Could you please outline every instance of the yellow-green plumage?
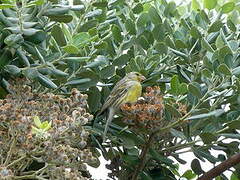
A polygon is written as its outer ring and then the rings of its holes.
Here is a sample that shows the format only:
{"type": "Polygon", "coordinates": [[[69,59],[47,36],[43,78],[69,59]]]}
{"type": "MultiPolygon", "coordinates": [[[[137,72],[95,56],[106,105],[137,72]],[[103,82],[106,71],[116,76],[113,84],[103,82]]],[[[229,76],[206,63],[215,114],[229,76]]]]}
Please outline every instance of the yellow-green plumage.
{"type": "Polygon", "coordinates": [[[140,83],[139,82],[135,82],[137,83],[133,85],[128,91],[126,97],[123,102],[123,104],[126,103],[133,103],[137,101],[137,100],[141,95],[142,91],[142,87],[140,83]]]}
{"type": "Polygon", "coordinates": [[[128,103],[133,103],[137,101],[137,100],[141,95],[142,91],[142,87],[140,82],[146,78],[139,73],[135,72],[132,72],[128,74],[121,80],[116,84],[108,97],[103,105],[101,111],[98,113],[100,114],[107,109],[109,109],[109,113],[104,132],[103,137],[103,143],[105,140],[106,134],[108,130],[109,125],[112,120],[116,110],[123,104],[128,103]]]}

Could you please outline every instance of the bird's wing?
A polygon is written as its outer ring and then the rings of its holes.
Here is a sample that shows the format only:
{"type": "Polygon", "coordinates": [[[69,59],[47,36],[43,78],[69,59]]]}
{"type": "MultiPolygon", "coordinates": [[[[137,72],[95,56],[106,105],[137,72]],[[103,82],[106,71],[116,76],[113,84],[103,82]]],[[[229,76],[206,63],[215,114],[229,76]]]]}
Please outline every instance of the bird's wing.
{"type": "Polygon", "coordinates": [[[114,107],[118,107],[124,99],[124,98],[127,94],[128,91],[131,86],[132,83],[128,82],[130,81],[126,79],[123,79],[121,80],[116,84],[108,97],[103,105],[101,110],[99,114],[100,114],[106,109],[111,106],[114,107]]]}

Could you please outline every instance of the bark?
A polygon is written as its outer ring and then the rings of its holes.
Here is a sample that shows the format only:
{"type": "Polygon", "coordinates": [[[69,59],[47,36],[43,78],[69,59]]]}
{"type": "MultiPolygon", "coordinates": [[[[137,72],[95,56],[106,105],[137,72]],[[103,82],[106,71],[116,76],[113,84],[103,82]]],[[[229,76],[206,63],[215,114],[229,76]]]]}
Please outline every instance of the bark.
{"type": "Polygon", "coordinates": [[[196,180],[211,180],[216,177],[218,176],[228,169],[238,164],[239,162],[240,164],[240,153],[239,153],[237,154],[236,154],[232,156],[228,159],[224,161],[212,169],[205,173],[200,177],[196,180]]]}

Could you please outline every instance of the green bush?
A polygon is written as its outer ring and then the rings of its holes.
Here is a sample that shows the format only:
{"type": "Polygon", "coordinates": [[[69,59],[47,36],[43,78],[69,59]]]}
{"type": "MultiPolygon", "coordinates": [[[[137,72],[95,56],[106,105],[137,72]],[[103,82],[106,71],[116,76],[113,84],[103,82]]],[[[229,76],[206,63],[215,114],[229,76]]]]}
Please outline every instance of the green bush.
{"type": "MultiPolygon", "coordinates": [[[[178,5],[174,1],[156,0],[152,1],[142,0],[127,1],[119,0],[84,2],[76,0],[73,6],[58,4],[53,1],[21,1],[16,4],[12,1],[1,5],[0,19],[1,23],[0,44],[1,50],[0,61],[1,97],[5,94],[8,89],[10,79],[20,76],[24,76],[31,80],[34,91],[50,91],[67,95],[73,87],[88,94],[88,110],[93,114],[97,113],[115,83],[127,73],[133,71],[139,71],[147,78],[143,85],[144,89],[149,86],[160,86],[164,108],[162,119],[164,123],[149,132],[142,129],[127,128],[122,119],[127,118],[119,116],[111,125],[108,135],[109,142],[102,145],[101,137],[104,124],[104,116],[97,117],[88,127],[91,132],[91,147],[101,149],[105,158],[111,160],[112,177],[120,177],[121,173],[125,179],[127,174],[136,178],[140,174],[142,178],[155,179],[173,179],[177,176],[183,176],[191,179],[204,173],[200,166],[200,161],[208,161],[214,164],[221,162],[238,151],[239,125],[240,112],[239,107],[240,76],[239,43],[239,5],[238,1],[196,0],[178,5]],[[170,157],[182,164],[187,163],[179,157],[183,148],[188,148],[197,157],[192,162],[192,171],[188,171],[182,175],[178,173],[178,163],[173,163],[170,157]],[[216,150],[220,152],[218,157],[213,156],[211,150],[216,150]],[[231,144],[224,141],[231,140],[231,144]]],[[[239,167],[235,166],[235,172],[239,177],[239,167]]],[[[227,178],[222,174],[219,179],[227,178]]]]}

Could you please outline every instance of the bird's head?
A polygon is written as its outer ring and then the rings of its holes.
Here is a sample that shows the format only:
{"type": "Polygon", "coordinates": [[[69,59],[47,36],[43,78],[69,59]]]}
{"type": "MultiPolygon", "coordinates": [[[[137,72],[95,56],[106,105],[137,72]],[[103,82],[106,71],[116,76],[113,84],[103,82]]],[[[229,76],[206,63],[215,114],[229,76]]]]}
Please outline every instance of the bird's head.
{"type": "Polygon", "coordinates": [[[137,72],[131,72],[126,75],[128,79],[129,78],[130,80],[139,81],[140,82],[146,79],[144,76],[137,72]]]}

